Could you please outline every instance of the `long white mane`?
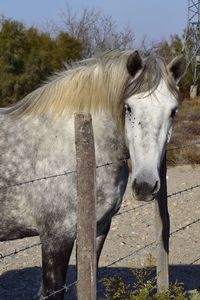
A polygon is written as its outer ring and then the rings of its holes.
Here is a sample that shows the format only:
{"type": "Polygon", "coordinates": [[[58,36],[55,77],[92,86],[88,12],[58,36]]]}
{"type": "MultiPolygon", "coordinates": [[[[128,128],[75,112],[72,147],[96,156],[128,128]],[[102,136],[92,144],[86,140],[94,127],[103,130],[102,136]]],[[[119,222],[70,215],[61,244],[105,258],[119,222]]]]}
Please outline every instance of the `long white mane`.
{"type": "Polygon", "coordinates": [[[177,90],[171,80],[163,61],[159,58],[149,57],[146,62],[140,75],[135,79],[131,78],[127,70],[127,61],[132,51],[111,51],[98,57],[85,60],[77,63],[68,70],[61,72],[54,76],[45,84],[28,95],[12,107],[0,110],[0,114],[11,114],[17,117],[29,114],[36,116],[49,112],[55,118],[62,116],[70,116],[75,112],[86,111],[92,113],[105,110],[111,112],[117,122],[122,123],[122,115],[124,99],[130,95],[144,91],[153,91],[158,85],[161,78],[164,78],[173,92],[177,90]]]}

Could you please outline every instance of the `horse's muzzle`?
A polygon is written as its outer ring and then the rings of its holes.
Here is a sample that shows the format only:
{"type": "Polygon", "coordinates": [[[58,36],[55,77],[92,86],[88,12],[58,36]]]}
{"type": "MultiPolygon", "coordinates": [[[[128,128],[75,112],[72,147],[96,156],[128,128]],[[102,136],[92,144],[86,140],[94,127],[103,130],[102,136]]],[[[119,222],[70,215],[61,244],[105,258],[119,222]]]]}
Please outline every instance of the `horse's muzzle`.
{"type": "Polygon", "coordinates": [[[132,184],[132,189],[134,198],[139,201],[152,201],[155,197],[156,193],[159,191],[160,187],[160,185],[159,180],[156,180],[152,183],[147,182],[143,181],[140,181],[135,178],[132,184]]]}

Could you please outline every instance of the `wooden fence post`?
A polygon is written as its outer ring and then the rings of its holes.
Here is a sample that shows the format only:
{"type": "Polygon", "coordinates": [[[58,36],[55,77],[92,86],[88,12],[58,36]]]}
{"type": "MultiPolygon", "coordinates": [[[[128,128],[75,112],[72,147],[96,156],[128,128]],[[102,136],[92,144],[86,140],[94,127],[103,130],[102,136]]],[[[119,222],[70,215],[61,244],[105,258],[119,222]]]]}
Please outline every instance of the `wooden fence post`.
{"type": "Polygon", "coordinates": [[[167,195],[166,172],[166,154],[162,163],[160,174],[161,188],[155,200],[155,223],[156,245],[157,267],[157,286],[158,290],[168,290],[169,286],[169,233],[170,229],[169,222],[169,218],[167,200],[167,195]]]}
{"type": "Polygon", "coordinates": [[[75,136],[76,152],[77,174],[77,248],[77,290],[78,300],[96,300],[96,183],[96,168],[94,144],[92,121],[91,115],[88,113],[75,114],[75,136]]]}

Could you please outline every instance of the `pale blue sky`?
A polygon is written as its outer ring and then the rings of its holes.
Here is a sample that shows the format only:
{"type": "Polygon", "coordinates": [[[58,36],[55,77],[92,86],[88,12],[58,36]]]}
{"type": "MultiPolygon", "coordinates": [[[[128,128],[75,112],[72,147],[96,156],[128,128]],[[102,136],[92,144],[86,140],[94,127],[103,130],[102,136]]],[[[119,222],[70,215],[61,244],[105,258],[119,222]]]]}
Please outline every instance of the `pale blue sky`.
{"type": "Polygon", "coordinates": [[[61,20],[61,13],[66,10],[66,2],[74,11],[78,12],[83,8],[87,7],[92,8],[101,9],[104,14],[112,15],[113,20],[118,24],[119,28],[123,28],[127,23],[133,29],[137,41],[139,42],[146,35],[149,41],[158,41],[164,38],[168,38],[172,34],[182,34],[183,30],[186,26],[187,18],[187,0],[98,0],[51,0],[0,0],[0,14],[15,19],[22,21],[29,25],[32,24],[39,24],[46,19],[54,19],[58,24],[61,20]]]}

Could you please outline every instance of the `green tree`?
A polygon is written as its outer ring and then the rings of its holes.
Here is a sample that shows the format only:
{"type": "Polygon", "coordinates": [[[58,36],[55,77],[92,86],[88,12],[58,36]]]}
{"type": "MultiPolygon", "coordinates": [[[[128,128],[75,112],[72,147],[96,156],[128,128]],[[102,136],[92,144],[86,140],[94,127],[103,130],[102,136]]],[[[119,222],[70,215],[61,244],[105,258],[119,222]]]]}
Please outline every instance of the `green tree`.
{"type": "Polygon", "coordinates": [[[3,106],[14,103],[22,98],[34,89],[52,73],[61,69],[65,62],[80,58],[82,47],[81,43],[76,39],[72,37],[67,33],[60,31],[56,37],[52,38],[49,33],[40,31],[34,27],[27,28],[23,23],[5,18],[0,19],[0,106],[3,106]]]}

